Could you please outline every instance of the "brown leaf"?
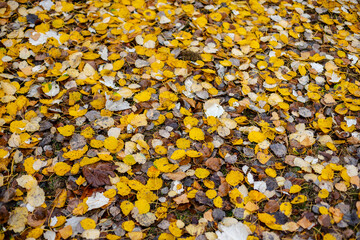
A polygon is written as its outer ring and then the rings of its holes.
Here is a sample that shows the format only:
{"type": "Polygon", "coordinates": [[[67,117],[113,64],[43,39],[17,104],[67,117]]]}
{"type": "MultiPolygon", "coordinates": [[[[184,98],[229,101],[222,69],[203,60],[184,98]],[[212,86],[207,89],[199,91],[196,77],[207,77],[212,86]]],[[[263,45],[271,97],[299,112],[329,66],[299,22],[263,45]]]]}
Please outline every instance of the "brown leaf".
{"type": "Polygon", "coordinates": [[[302,228],[307,229],[311,229],[314,224],[309,221],[306,217],[304,217],[298,221],[297,224],[301,226],[302,228]]]}
{"type": "Polygon", "coordinates": [[[37,207],[32,214],[28,215],[28,224],[32,227],[38,227],[44,224],[45,221],[47,216],[47,212],[44,208],[40,207],[37,207]]]}
{"type": "Polygon", "coordinates": [[[219,190],[218,192],[219,196],[224,197],[227,195],[230,190],[230,185],[228,183],[224,182],[219,186],[219,190]]]}
{"type": "Polygon", "coordinates": [[[326,214],[324,215],[319,216],[318,220],[321,225],[325,227],[330,227],[331,225],[331,219],[329,215],[326,214]]]}
{"type": "Polygon", "coordinates": [[[188,203],[189,201],[186,194],[185,193],[173,199],[177,204],[181,204],[188,203]]]}
{"type": "Polygon", "coordinates": [[[72,227],[73,226],[69,225],[67,226],[66,226],[63,228],[59,230],[59,232],[62,238],[65,239],[69,238],[72,234],[72,227]]]}
{"type": "Polygon", "coordinates": [[[0,192],[0,202],[6,203],[12,200],[15,196],[15,192],[16,192],[14,188],[9,188],[0,192]]]}
{"type": "Polygon", "coordinates": [[[342,219],[344,214],[342,213],[340,209],[332,207],[331,208],[330,206],[329,211],[332,215],[333,218],[335,222],[336,223],[340,222],[342,219]]]}
{"type": "Polygon", "coordinates": [[[176,210],[180,211],[184,211],[188,210],[191,206],[191,203],[186,203],[184,204],[179,204],[176,208],[176,210]]]}
{"type": "Polygon", "coordinates": [[[202,204],[210,205],[211,204],[211,200],[206,196],[205,192],[201,191],[198,191],[196,194],[195,198],[197,202],[201,203],[202,204]]]}
{"type": "Polygon", "coordinates": [[[181,180],[185,178],[186,176],[186,174],[184,172],[180,171],[179,172],[167,173],[165,175],[172,180],[181,180]]]}
{"type": "Polygon", "coordinates": [[[297,157],[292,155],[287,155],[285,158],[285,163],[291,166],[295,166],[294,163],[294,159],[297,157]]]}
{"type": "Polygon", "coordinates": [[[209,168],[215,171],[219,171],[223,163],[221,159],[219,158],[210,158],[206,160],[205,165],[209,168]]]}
{"type": "Polygon", "coordinates": [[[212,216],[212,209],[209,210],[204,213],[204,218],[209,221],[211,222],[215,221],[214,220],[212,216]]]}
{"type": "Polygon", "coordinates": [[[115,175],[114,171],[117,167],[114,164],[110,163],[98,162],[98,163],[87,165],[82,168],[82,172],[88,183],[93,186],[96,187],[107,185],[111,184],[109,177],[109,176],[114,177],[115,177],[115,175]]]}
{"type": "Polygon", "coordinates": [[[278,201],[274,200],[269,200],[266,204],[264,208],[264,211],[268,213],[273,213],[279,210],[279,205],[278,201]]]}
{"type": "Polygon", "coordinates": [[[10,215],[8,211],[5,206],[1,206],[0,209],[0,224],[3,224],[7,222],[9,218],[9,214],[10,215]]]}

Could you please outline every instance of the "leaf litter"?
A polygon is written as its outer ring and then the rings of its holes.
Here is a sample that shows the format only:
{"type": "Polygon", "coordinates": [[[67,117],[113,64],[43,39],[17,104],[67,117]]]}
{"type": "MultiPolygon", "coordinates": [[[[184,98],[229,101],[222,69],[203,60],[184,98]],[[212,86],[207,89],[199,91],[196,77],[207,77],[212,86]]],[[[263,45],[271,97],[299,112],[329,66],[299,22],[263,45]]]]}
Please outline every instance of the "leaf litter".
{"type": "Polygon", "coordinates": [[[234,2],[226,0],[206,1],[127,1],[31,1],[18,0],[0,2],[0,222],[0,239],[160,239],[328,239],[359,239],[360,185],[358,163],[360,152],[359,50],[360,46],[359,4],[356,0],[342,1],[299,1],[255,0],[234,2]]]}

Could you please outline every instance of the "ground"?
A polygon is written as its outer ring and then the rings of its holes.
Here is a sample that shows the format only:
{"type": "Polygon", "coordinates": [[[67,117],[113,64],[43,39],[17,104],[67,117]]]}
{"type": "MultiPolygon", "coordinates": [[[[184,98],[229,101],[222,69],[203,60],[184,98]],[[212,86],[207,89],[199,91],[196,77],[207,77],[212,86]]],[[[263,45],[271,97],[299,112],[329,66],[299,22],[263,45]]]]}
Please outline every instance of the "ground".
{"type": "Polygon", "coordinates": [[[335,240],[360,238],[359,227],[360,202],[359,196],[360,112],[360,4],[356,1],[251,0],[247,1],[211,0],[193,0],[35,1],[18,0],[0,2],[0,239],[150,239],[167,240],[178,239],[215,240],[294,239],[335,240]]]}

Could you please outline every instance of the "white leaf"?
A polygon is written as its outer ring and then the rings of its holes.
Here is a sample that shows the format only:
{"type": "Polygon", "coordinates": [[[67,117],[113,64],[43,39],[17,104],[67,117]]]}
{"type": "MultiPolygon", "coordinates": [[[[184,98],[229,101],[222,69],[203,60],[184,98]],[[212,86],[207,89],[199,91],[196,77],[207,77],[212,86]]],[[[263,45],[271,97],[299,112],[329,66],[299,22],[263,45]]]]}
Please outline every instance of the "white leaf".
{"type": "Polygon", "coordinates": [[[45,236],[43,237],[47,240],[55,240],[56,236],[56,233],[53,231],[46,231],[43,236],[45,236]]]}
{"type": "Polygon", "coordinates": [[[259,191],[259,192],[263,193],[265,192],[267,187],[265,182],[263,181],[255,181],[254,184],[254,189],[259,191]]]}
{"type": "Polygon", "coordinates": [[[106,46],[103,46],[99,51],[100,57],[105,61],[109,60],[108,59],[108,50],[106,46]]]}
{"type": "Polygon", "coordinates": [[[358,59],[358,57],[354,55],[350,54],[348,54],[348,58],[353,61],[350,63],[353,65],[357,63],[358,59]]]}
{"type": "Polygon", "coordinates": [[[59,85],[54,82],[52,82],[48,84],[51,84],[51,88],[50,91],[46,92],[45,94],[48,96],[53,97],[57,95],[60,91],[60,89],[59,85]]]}
{"type": "Polygon", "coordinates": [[[109,198],[107,198],[101,193],[98,192],[94,195],[96,196],[92,196],[87,199],[86,203],[88,206],[88,211],[92,210],[93,209],[99,208],[109,203],[109,198]]]}
{"type": "Polygon", "coordinates": [[[129,109],[131,108],[130,104],[122,99],[118,101],[114,101],[116,102],[110,100],[110,96],[106,94],[106,101],[105,108],[110,111],[120,111],[124,110],[129,109]]]}
{"type": "Polygon", "coordinates": [[[337,75],[337,74],[333,72],[331,76],[331,79],[329,81],[333,83],[338,83],[341,79],[341,77],[337,75]]]}
{"type": "Polygon", "coordinates": [[[219,100],[217,99],[212,99],[205,102],[204,107],[205,113],[208,118],[210,116],[219,117],[225,112],[221,105],[219,104],[219,100]]]}
{"type": "Polygon", "coordinates": [[[237,224],[230,226],[227,227],[220,225],[219,229],[220,227],[221,233],[220,231],[216,231],[216,233],[218,237],[217,239],[220,240],[246,240],[249,234],[251,233],[247,226],[240,222],[237,223],[237,224]]]}
{"type": "Polygon", "coordinates": [[[38,4],[44,8],[44,9],[48,11],[52,9],[50,8],[55,4],[50,0],[44,0],[42,1],[38,4]]]}
{"type": "Polygon", "coordinates": [[[324,66],[322,64],[314,63],[310,63],[311,67],[317,71],[318,73],[322,73],[324,69],[324,66]]]}
{"type": "Polygon", "coordinates": [[[65,225],[66,226],[71,225],[69,226],[73,226],[72,227],[73,234],[72,235],[73,237],[80,232],[81,233],[83,232],[83,228],[81,226],[80,222],[87,217],[72,217],[68,219],[67,218],[65,225]]]}
{"type": "Polygon", "coordinates": [[[87,230],[82,233],[82,237],[88,239],[99,239],[100,233],[101,232],[97,229],[89,229],[87,230]]]}

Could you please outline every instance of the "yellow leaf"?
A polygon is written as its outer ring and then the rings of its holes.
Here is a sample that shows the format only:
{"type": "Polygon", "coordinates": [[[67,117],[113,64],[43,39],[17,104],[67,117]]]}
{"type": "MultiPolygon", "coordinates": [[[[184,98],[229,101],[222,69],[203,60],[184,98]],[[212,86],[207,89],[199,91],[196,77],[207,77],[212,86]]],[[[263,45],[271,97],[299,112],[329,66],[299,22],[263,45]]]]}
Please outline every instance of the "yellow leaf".
{"type": "Polygon", "coordinates": [[[53,19],[52,26],[55,28],[60,28],[64,26],[64,21],[61,19],[55,19],[54,21],[53,19]]]}
{"type": "Polygon", "coordinates": [[[325,189],[321,189],[318,194],[318,198],[319,197],[323,199],[328,197],[329,196],[329,192],[325,189]]]}
{"type": "Polygon", "coordinates": [[[147,118],[145,114],[138,114],[140,115],[136,115],[131,121],[130,124],[137,127],[143,126],[147,126],[147,120],[146,120],[147,118]]]}
{"type": "Polygon", "coordinates": [[[75,129],[76,128],[72,125],[65,125],[67,126],[59,127],[57,129],[61,135],[66,136],[64,137],[70,136],[74,133],[75,129]]]}
{"type": "Polygon", "coordinates": [[[214,190],[211,189],[206,191],[206,196],[210,199],[212,199],[216,197],[217,196],[217,192],[214,190]]]}
{"type": "Polygon", "coordinates": [[[266,196],[262,193],[256,190],[251,190],[248,195],[249,196],[251,200],[256,201],[257,201],[257,202],[262,200],[266,198],[266,196]]]}
{"type": "Polygon", "coordinates": [[[328,148],[335,152],[337,151],[337,149],[333,143],[329,142],[327,142],[326,145],[328,148]]]}
{"type": "Polygon", "coordinates": [[[202,155],[202,153],[195,150],[188,150],[187,152],[186,150],[186,155],[193,158],[201,157],[202,155]]]}
{"type": "Polygon", "coordinates": [[[305,66],[304,65],[300,65],[298,69],[300,74],[303,76],[306,75],[306,71],[307,73],[305,66]]]}
{"type": "Polygon", "coordinates": [[[202,16],[198,18],[195,20],[195,23],[201,28],[205,27],[208,22],[206,18],[207,17],[202,16]]]}
{"type": "Polygon", "coordinates": [[[28,238],[32,238],[36,239],[40,238],[40,237],[43,233],[44,230],[42,228],[38,227],[33,229],[27,234],[26,238],[27,237],[28,238]]]}
{"type": "Polygon", "coordinates": [[[122,203],[121,201],[120,207],[124,215],[126,216],[131,212],[134,207],[134,206],[131,202],[127,201],[123,201],[122,203]]]}
{"type": "Polygon", "coordinates": [[[194,128],[191,129],[189,133],[189,136],[191,139],[200,141],[205,139],[205,137],[203,131],[199,128],[194,127],[194,128]]]}
{"type": "Polygon", "coordinates": [[[257,158],[261,164],[265,164],[270,160],[271,156],[272,155],[267,155],[262,152],[258,152],[257,154],[257,158]]]}
{"type": "Polygon", "coordinates": [[[55,174],[57,174],[59,176],[63,176],[71,170],[71,166],[63,162],[59,162],[55,164],[54,169],[55,174]]]}
{"type": "Polygon", "coordinates": [[[153,191],[158,190],[162,187],[163,181],[161,178],[150,178],[147,183],[146,186],[148,189],[153,191]]]}
{"type": "Polygon", "coordinates": [[[237,186],[242,180],[243,182],[244,177],[242,173],[238,171],[234,171],[232,170],[227,174],[226,178],[226,182],[230,184],[232,186],[237,186]]]}
{"type": "Polygon", "coordinates": [[[267,168],[266,170],[265,168],[265,173],[270,177],[275,178],[277,175],[276,170],[275,170],[271,168],[267,168]]]}
{"type": "Polygon", "coordinates": [[[280,211],[284,213],[285,215],[289,217],[291,215],[292,211],[292,206],[290,202],[283,202],[280,206],[280,211]]]}
{"type": "Polygon", "coordinates": [[[214,12],[209,15],[209,16],[212,20],[220,22],[218,21],[221,21],[222,17],[222,15],[218,12],[214,12]]]}
{"type": "Polygon", "coordinates": [[[259,220],[267,225],[270,224],[274,224],[276,221],[275,217],[269,214],[265,213],[258,213],[257,216],[258,214],[258,218],[259,220]]]}
{"type": "Polygon", "coordinates": [[[300,196],[296,196],[291,202],[293,204],[299,204],[303,203],[307,201],[307,197],[304,195],[298,195],[300,196]]]}
{"type": "Polygon", "coordinates": [[[159,240],[175,240],[175,238],[172,234],[168,233],[161,233],[158,239],[159,240]]]}
{"type": "Polygon", "coordinates": [[[186,157],[186,153],[185,150],[181,149],[177,150],[175,150],[171,156],[172,159],[174,160],[178,160],[184,157],[185,155],[186,157]]]}
{"type": "Polygon", "coordinates": [[[254,131],[253,131],[249,133],[248,137],[249,141],[259,143],[265,140],[266,138],[264,134],[260,132],[254,131]]]}
{"type": "Polygon", "coordinates": [[[80,106],[79,105],[75,105],[75,106],[69,108],[69,115],[76,117],[80,117],[86,114],[87,113],[87,109],[80,109],[80,106]]]}
{"type": "Polygon", "coordinates": [[[61,208],[64,207],[66,202],[67,196],[67,191],[66,189],[62,189],[61,193],[59,195],[55,201],[54,202],[55,204],[53,205],[57,208],[61,208]]]}
{"type": "Polygon", "coordinates": [[[86,60],[94,60],[100,57],[100,55],[96,53],[92,52],[87,52],[83,54],[82,58],[86,60]]]}
{"type": "Polygon", "coordinates": [[[115,137],[111,136],[107,138],[104,141],[104,147],[109,150],[112,151],[110,150],[115,150],[118,146],[118,141],[115,137]]]}
{"type": "Polygon", "coordinates": [[[56,219],[56,224],[53,226],[52,227],[56,228],[62,226],[66,221],[66,217],[64,216],[57,216],[56,219]]]}
{"type": "Polygon", "coordinates": [[[10,131],[13,133],[18,133],[18,134],[23,132],[25,131],[26,123],[22,121],[12,121],[10,124],[10,131]]]}
{"type": "Polygon", "coordinates": [[[130,195],[131,189],[127,186],[128,185],[122,182],[118,182],[116,185],[116,186],[118,190],[118,194],[120,194],[122,196],[127,196],[129,193],[130,195]]]}
{"type": "Polygon", "coordinates": [[[95,229],[96,225],[96,223],[93,219],[89,218],[86,218],[80,221],[80,223],[82,228],[86,230],[91,229],[95,229]]]}
{"type": "Polygon", "coordinates": [[[82,215],[86,213],[88,209],[88,207],[86,203],[84,202],[80,202],[75,209],[73,209],[72,213],[75,215],[82,215]]]}
{"type": "Polygon", "coordinates": [[[258,210],[259,208],[256,204],[250,201],[251,202],[246,203],[245,208],[246,210],[250,212],[254,212],[258,210]]]}
{"type": "Polygon", "coordinates": [[[126,164],[131,166],[132,165],[136,164],[136,162],[134,156],[130,155],[126,155],[123,159],[124,163],[126,163],[126,164]]]}
{"type": "Polygon", "coordinates": [[[34,174],[37,171],[33,168],[34,162],[35,164],[35,159],[32,157],[30,157],[24,160],[24,162],[23,166],[24,166],[26,172],[30,175],[34,174]]]}
{"type": "Polygon", "coordinates": [[[219,63],[224,66],[227,66],[228,67],[232,65],[231,61],[227,60],[222,60],[224,61],[220,61],[219,63]]]}
{"type": "Polygon", "coordinates": [[[94,131],[91,127],[86,127],[88,128],[83,129],[80,134],[86,138],[92,138],[95,132],[94,131]]]}
{"type": "Polygon", "coordinates": [[[182,230],[181,229],[177,227],[176,222],[172,222],[169,227],[169,231],[176,237],[181,237],[182,233],[182,230]]]}
{"type": "Polygon", "coordinates": [[[79,177],[75,182],[76,184],[80,186],[81,185],[85,182],[86,182],[86,179],[84,177],[80,176],[79,177]]]}
{"type": "Polygon", "coordinates": [[[334,176],[334,172],[328,164],[326,167],[322,169],[321,174],[321,178],[325,180],[332,180],[334,176]]]}
{"type": "Polygon", "coordinates": [[[282,34],[280,36],[280,40],[286,44],[288,44],[288,37],[286,35],[282,34]]]}
{"type": "Polygon", "coordinates": [[[69,12],[73,10],[74,9],[74,5],[71,3],[65,2],[67,1],[62,1],[61,3],[62,7],[62,11],[65,12],[69,12]]]}
{"type": "Polygon", "coordinates": [[[194,12],[194,6],[191,4],[187,4],[189,5],[183,5],[181,6],[184,12],[190,15],[192,15],[194,12]]]}
{"type": "Polygon", "coordinates": [[[123,222],[121,226],[122,226],[122,227],[125,231],[130,232],[135,228],[135,223],[132,221],[131,220],[123,222]]]}
{"type": "Polygon", "coordinates": [[[208,177],[210,173],[207,169],[202,168],[198,168],[195,170],[195,174],[198,178],[202,179],[208,177]]]}
{"type": "Polygon", "coordinates": [[[172,172],[178,168],[178,165],[172,164],[169,163],[167,159],[168,158],[161,158],[154,161],[154,166],[159,170],[162,172],[169,173],[167,172],[172,172]]]}
{"type": "Polygon", "coordinates": [[[291,192],[291,194],[300,192],[302,188],[300,187],[302,186],[296,185],[292,185],[289,191],[290,194],[291,192]]]}
{"type": "Polygon", "coordinates": [[[223,206],[223,201],[221,197],[219,196],[217,196],[213,201],[215,207],[220,208],[224,207],[223,206]]]}
{"type": "Polygon", "coordinates": [[[331,234],[329,233],[328,233],[324,235],[323,240],[336,240],[337,238],[331,234]]]}
{"type": "Polygon", "coordinates": [[[107,240],[117,240],[121,239],[121,237],[114,234],[107,234],[106,237],[107,240]]]}
{"type": "Polygon", "coordinates": [[[113,63],[113,71],[117,71],[121,69],[123,66],[125,62],[122,58],[121,60],[118,60],[113,63]]]}
{"type": "Polygon", "coordinates": [[[187,139],[181,138],[176,141],[176,146],[181,149],[186,149],[190,148],[191,141],[187,139]]]}
{"type": "Polygon", "coordinates": [[[263,70],[267,68],[268,65],[267,62],[263,61],[259,61],[257,64],[257,68],[258,66],[259,70],[263,70]]]}
{"type": "Polygon", "coordinates": [[[145,102],[150,100],[151,98],[151,92],[149,91],[143,91],[139,93],[134,96],[134,100],[138,102],[145,102]]]}
{"type": "Polygon", "coordinates": [[[114,189],[108,189],[108,190],[104,192],[104,196],[110,199],[110,198],[114,198],[116,195],[116,190],[114,189]]]}
{"type": "Polygon", "coordinates": [[[332,123],[333,121],[331,117],[329,117],[325,119],[318,119],[318,127],[325,133],[327,133],[331,131],[332,123]]]}
{"type": "Polygon", "coordinates": [[[136,206],[139,211],[139,214],[144,214],[150,211],[150,206],[147,200],[143,199],[138,199],[140,200],[135,201],[135,208],[136,206]]]}

